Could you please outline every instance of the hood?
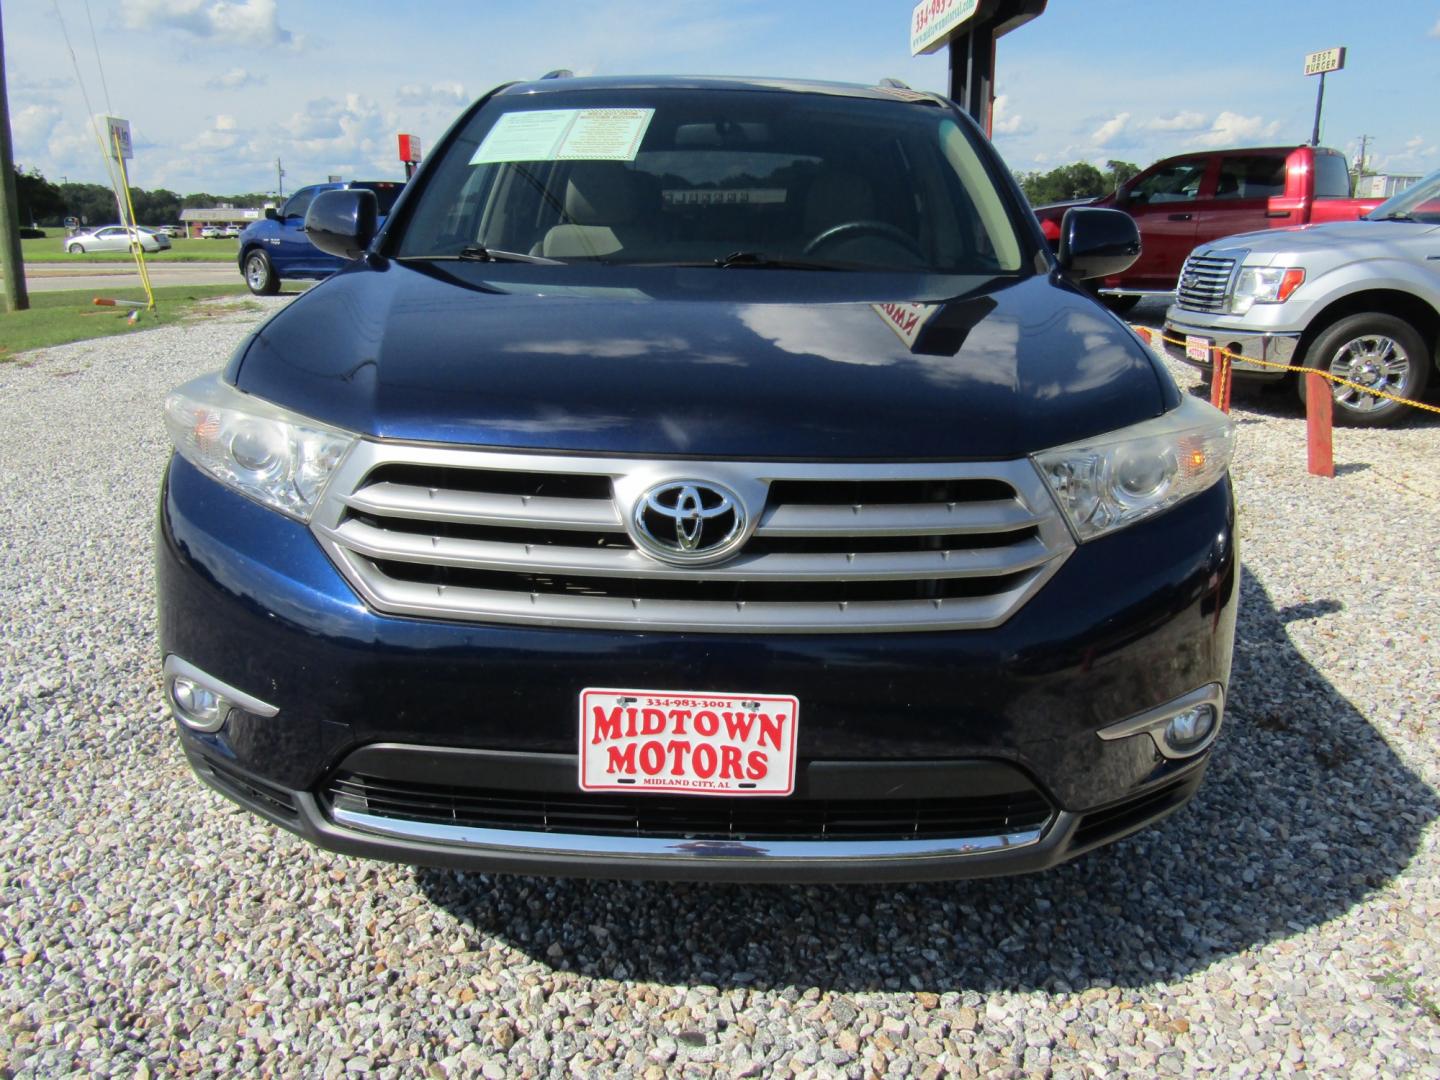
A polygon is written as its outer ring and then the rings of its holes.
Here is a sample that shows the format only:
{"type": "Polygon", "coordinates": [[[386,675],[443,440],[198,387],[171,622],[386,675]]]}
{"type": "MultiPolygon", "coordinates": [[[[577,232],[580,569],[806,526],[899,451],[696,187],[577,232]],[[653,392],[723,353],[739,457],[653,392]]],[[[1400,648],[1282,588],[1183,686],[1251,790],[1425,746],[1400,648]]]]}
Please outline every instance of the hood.
{"type": "Polygon", "coordinates": [[[259,329],[226,374],[239,388],[348,429],[379,437],[513,448],[734,458],[937,459],[1012,458],[1154,417],[1179,401],[1173,384],[1131,331],[1068,283],[1041,276],[1015,281],[761,270],[587,268],[378,261],[354,264],[297,299],[259,329]],[[914,282],[969,283],[969,291],[954,299],[917,292],[914,282]],[[924,298],[903,303],[865,283],[888,279],[904,282],[900,295],[924,298]]]}
{"type": "MultiPolygon", "coordinates": [[[[1236,249],[1246,249],[1254,256],[1274,255],[1345,249],[1354,259],[1383,257],[1396,254],[1394,244],[1432,235],[1440,226],[1416,222],[1385,220],[1356,220],[1315,225],[1293,226],[1233,235],[1200,246],[1195,253],[1199,255],[1236,249]]],[[[1255,263],[1261,260],[1253,258],[1247,261],[1255,263]]]]}

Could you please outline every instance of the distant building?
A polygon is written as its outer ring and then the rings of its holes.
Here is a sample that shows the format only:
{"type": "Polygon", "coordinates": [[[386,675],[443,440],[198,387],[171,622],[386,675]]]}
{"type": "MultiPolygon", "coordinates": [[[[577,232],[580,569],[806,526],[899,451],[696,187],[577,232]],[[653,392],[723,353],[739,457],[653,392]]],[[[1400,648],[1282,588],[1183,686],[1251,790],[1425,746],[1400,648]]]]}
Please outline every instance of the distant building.
{"type": "Polygon", "coordinates": [[[182,210],[180,216],[181,223],[185,226],[187,235],[193,238],[198,237],[202,228],[207,225],[237,225],[242,227],[264,216],[264,209],[240,208],[222,206],[213,208],[194,208],[182,210]]]}
{"type": "Polygon", "coordinates": [[[1358,178],[1356,182],[1355,198],[1376,198],[1387,199],[1408,188],[1421,179],[1420,175],[1400,174],[1374,174],[1358,178]]]}

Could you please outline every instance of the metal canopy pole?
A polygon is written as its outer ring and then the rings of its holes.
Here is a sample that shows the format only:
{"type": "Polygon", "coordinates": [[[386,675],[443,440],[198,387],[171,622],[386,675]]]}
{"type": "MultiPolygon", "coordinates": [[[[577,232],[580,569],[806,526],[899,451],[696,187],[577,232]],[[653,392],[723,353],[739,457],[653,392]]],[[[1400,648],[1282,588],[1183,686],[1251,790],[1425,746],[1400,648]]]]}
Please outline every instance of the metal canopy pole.
{"type": "Polygon", "coordinates": [[[974,14],[949,41],[949,96],[989,134],[992,126],[996,39],[1039,16],[1045,11],[1047,0],[979,0],[974,14]]]}

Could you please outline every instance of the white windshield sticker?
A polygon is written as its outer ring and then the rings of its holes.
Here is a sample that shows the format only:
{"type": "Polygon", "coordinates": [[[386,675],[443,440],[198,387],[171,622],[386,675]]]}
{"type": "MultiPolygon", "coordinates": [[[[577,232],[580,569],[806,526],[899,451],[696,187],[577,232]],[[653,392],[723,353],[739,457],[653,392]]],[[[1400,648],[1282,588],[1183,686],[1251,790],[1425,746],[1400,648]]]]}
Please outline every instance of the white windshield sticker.
{"type": "Polygon", "coordinates": [[[604,109],[526,111],[505,113],[493,126],[471,160],[471,165],[518,161],[583,160],[634,161],[655,109],[614,108],[604,109]]]}

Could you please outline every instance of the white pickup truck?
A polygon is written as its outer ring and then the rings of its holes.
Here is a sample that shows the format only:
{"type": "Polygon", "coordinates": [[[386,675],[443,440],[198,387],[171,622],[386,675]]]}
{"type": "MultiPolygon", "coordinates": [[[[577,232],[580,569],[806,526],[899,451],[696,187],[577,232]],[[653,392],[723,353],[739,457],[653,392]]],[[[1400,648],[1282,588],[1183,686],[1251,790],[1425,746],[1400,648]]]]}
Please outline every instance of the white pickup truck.
{"type": "MultiPolygon", "coordinates": [[[[1207,368],[1211,345],[1273,363],[1319,368],[1383,393],[1413,399],[1422,397],[1440,355],[1440,173],[1436,171],[1357,221],[1249,233],[1222,238],[1197,248],[1184,263],[1175,303],[1166,311],[1166,336],[1186,343],[1166,346],[1174,356],[1207,368]]],[[[1401,418],[1405,405],[1338,383],[1334,385],[1337,422],[1363,426],[1386,426],[1401,418]]],[[[1284,372],[1237,360],[1232,367],[1236,378],[1273,379],[1294,378],[1284,372]]],[[[1305,380],[1294,379],[1303,398],[1305,380]]]]}

